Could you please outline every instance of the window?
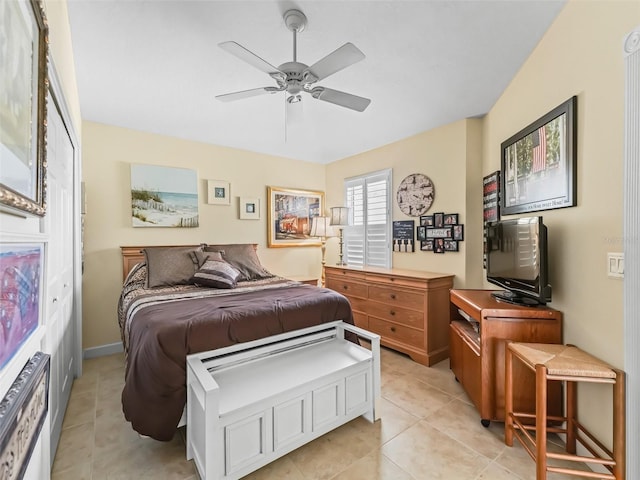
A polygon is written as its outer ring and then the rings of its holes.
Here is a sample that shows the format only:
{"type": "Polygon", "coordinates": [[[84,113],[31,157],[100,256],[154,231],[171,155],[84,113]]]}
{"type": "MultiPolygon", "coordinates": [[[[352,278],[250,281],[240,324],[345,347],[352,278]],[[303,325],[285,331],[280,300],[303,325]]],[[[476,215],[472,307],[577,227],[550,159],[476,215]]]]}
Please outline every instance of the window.
{"type": "Polygon", "coordinates": [[[346,205],[349,209],[349,226],[344,229],[344,255],[347,265],[374,266],[387,268],[391,266],[391,250],[390,246],[391,230],[390,208],[391,170],[389,169],[363,175],[345,180],[345,193],[346,205]]]}

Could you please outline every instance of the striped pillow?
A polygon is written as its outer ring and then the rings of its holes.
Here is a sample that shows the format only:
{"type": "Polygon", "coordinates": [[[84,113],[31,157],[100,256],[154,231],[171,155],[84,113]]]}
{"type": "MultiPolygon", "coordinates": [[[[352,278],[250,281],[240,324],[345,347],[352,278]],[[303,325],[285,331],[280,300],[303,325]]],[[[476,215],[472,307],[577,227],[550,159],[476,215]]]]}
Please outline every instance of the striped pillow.
{"type": "Polygon", "coordinates": [[[195,285],[223,289],[235,288],[237,281],[241,274],[240,271],[228,263],[222,260],[208,259],[205,262],[193,276],[191,280],[195,285]]]}

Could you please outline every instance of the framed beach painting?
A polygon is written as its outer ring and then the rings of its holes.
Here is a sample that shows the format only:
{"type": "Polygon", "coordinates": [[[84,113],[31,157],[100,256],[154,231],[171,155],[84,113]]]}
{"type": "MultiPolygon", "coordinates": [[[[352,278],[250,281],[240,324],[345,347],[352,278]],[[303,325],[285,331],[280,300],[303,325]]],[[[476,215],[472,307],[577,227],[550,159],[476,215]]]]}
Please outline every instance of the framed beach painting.
{"type": "Polygon", "coordinates": [[[198,209],[197,175],[195,170],[151,165],[131,164],[131,189],[132,223],[134,227],[199,227],[198,209]]]}
{"type": "Polygon", "coordinates": [[[0,350],[0,370],[10,360],[39,325],[40,300],[43,270],[43,244],[0,243],[0,284],[2,288],[2,294],[0,298],[0,350]]]}
{"type": "Polygon", "coordinates": [[[315,246],[320,246],[322,242],[316,237],[310,236],[311,226],[313,217],[322,215],[325,207],[324,192],[316,191],[274,187],[268,186],[268,247],[315,246]]]}

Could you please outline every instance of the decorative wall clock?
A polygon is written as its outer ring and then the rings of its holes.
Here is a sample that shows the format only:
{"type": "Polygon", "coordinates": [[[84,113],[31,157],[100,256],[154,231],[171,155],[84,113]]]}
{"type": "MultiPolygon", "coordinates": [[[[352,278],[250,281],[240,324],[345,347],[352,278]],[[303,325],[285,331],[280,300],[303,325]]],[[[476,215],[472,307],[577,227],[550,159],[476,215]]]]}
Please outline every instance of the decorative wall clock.
{"type": "Polygon", "coordinates": [[[433,183],[430,178],[423,174],[415,173],[409,175],[402,180],[397,190],[397,202],[401,211],[407,215],[416,217],[425,214],[431,206],[435,197],[435,188],[433,183]]]}

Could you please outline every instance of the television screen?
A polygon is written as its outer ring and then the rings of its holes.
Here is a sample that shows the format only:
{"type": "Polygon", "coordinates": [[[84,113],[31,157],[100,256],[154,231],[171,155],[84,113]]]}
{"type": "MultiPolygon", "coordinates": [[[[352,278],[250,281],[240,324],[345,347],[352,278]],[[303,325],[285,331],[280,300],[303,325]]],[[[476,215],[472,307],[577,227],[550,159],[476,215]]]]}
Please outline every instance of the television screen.
{"type": "Polygon", "coordinates": [[[551,289],[548,284],[547,267],[547,230],[540,216],[504,220],[487,225],[487,281],[506,289],[506,292],[497,292],[496,297],[503,300],[515,303],[532,304],[543,304],[551,300],[551,289]]]}

